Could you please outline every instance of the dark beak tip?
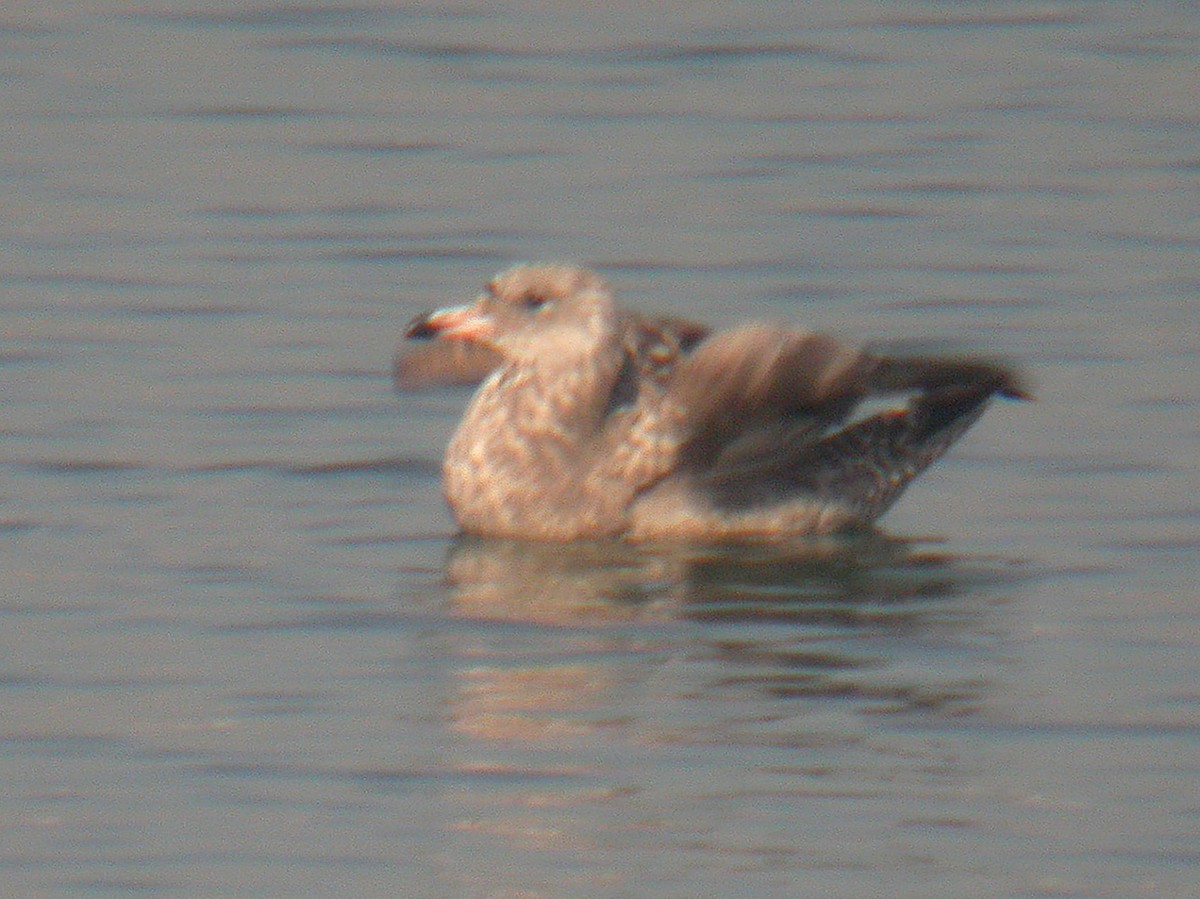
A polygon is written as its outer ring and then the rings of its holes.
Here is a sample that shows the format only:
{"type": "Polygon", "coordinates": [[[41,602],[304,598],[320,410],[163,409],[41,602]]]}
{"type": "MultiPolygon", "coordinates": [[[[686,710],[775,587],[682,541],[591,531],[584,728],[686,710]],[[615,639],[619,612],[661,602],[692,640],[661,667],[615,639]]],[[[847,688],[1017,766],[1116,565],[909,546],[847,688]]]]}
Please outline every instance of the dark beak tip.
{"type": "Polygon", "coordinates": [[[439,330],[430,324],[429,313],[421,313],[410,321],[406,327],[404,333],[405,339],[422,340],[426,340],[434,338],[439,330]]]}

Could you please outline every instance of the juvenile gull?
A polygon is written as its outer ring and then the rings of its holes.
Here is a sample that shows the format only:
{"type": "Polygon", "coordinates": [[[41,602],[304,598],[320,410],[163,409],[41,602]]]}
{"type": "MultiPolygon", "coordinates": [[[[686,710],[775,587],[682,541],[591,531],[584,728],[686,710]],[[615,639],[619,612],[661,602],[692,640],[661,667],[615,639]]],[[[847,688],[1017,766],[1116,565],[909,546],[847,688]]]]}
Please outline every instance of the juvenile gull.
{"type": "Polygon", "coordinates": [[[642,317],[618,306],[599,275],[564,263],[515,266],[491,280],[474,304],[427,313],[412,321],[405,336],[435,342],[396,359],[395,376],[401,388],[433,381],[482,381],[448,447],[443,466],[446,498],[461,529],[476,534],[550,540],[616,536],[634,540],[770,540],[867,526],[885,512],[915,476],[942,455],[981,414],[993,395],[1028,398],[1015,373],[988,361],[957,358],[893,358],[846,346],[830,336],[756,322],[716,334],[693,322],[642,317]],[[891,395],[904,405],[856,420],[851,415],[864,400],[891,395]]]}

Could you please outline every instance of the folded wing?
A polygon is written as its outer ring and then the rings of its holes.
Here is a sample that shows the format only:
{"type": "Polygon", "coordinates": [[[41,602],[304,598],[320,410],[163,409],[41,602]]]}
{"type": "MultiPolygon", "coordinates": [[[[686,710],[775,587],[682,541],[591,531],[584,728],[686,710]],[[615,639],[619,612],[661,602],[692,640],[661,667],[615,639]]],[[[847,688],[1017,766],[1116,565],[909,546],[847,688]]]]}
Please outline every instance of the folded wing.
{"type": "Polygon", "coordinates": [[[716,506],[732,509],[787,501],[792,497],[836,502],[868,520],[884,512],[913,478],[944,453],[980,415],[992,395],[1029,398],[1015,374],[1000,364],[975,359],[946,357],[892,358],[853,348],[832,337],[756,323],[715,336],[679,362],[672,374],[668,393],[678,411],[681,442],[677,463],[716,506]],[[892,398],[902,405],[854,420],[862,403],[878,398],[892,398]]]}

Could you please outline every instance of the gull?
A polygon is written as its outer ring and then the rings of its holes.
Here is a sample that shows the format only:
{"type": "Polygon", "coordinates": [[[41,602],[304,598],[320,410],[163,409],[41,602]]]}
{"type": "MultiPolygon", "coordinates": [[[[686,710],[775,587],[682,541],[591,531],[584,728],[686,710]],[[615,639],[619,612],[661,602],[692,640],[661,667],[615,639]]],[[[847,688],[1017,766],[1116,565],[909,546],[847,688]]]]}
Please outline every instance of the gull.
{"type": "Polygon", "coordinates": [[[993,397],[1030,398],[1015,372],[993,361],[959,357],[895,357],[848,345],[833,337],[774,323],[754,322],[716,333],[693,321],[642,316],[620,306],[599,274],[572,264],[520,264],[492,278],[472,304],[423,313],[408,325],[406,338],[431,342],[397,357],[393,374],[401,389],[437,382],[481,382],[447,448],[443,462],[444,494],[461,530],[478,535],[551,541],[615,537],[633,541],[770,541],[870,528],[915,477],[941,456],[977,420],[993,397]],[[870,405],[884,398],[901,404],[870,414],[870,405]]]}

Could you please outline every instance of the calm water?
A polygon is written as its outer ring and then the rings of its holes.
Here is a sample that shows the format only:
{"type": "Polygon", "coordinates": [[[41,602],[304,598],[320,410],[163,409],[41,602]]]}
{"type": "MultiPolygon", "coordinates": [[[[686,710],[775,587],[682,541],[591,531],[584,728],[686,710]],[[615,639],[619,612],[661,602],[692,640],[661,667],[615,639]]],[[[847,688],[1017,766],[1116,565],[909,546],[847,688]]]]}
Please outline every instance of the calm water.
{"type": "Polygon", "coordinates": [[[442,897],[957,896],[1192,897],[1200,880],[1200,157],[1200,7],[1181,3],[817,3],[568,4],[56,2],[0,11],[0,881],[4,895],[341,895],[442,897]],[[747,317],[788,318],[855,338],[944,342],[1010,355],[1035,376],[1038,404],[1001,404],[884,519],[886,536],[790,552],[547,548],[456,539],[439,493],[437,460],[465,398],[454,390],[396,397],[387,370],[402,324],[418,310],[471,296],[497,267],[539,257],[593,263],[636,306],[724,323],[747,317]]]}

